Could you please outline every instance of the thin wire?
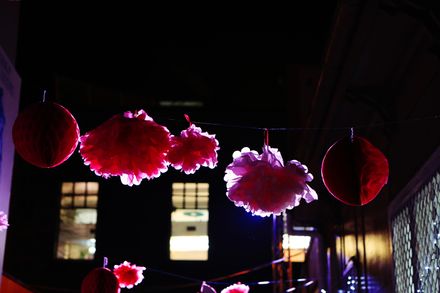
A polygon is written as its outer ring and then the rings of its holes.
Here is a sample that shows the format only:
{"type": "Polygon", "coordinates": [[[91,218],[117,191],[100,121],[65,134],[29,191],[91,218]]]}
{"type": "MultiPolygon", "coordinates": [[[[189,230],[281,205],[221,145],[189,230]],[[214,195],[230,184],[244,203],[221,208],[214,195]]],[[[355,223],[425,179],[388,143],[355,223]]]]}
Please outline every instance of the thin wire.
{"type": "Polygon", "coordinates": [[[206,282],[211,283],[213,282],[211,281],[216,281],[220,280],[227,279],[238,276],[246,274],[272,265],[273,264],[275,264],[284,261],[284,258],[280,258],[278,259],[261,265],[248,269],[244,270],[231,274],[224,276],[211,279],[206,282]]]}
{"type": "Polygon", "coordinates": [[[269,144],[269,131],[266,127],[266,129],[264,129],[264,145],[268,146],[269,144]]]}
{"type": "MultiPolygon", "coordinates": [[[[249,269],[244,270],[231,274],[211,279],[206,281],[207,284],[225,285],[229,285],[231,283],[225,282],[218,282],[216,281],[227,279],[238,276],[246,274],[263,268],[282,261],[285,259],[281,258],[249,269]]],[[[205,280],[202,280],[195,278],[185,276],[160,270],[152,268],[147,268],[147,270],[165,275],[166,275],[186,280],[193,282],[193,283],[186,284],[178,286],[179,288],[184,287],[188,287],[195,286],[202,283],[205,280]]],[[[176,289],[176,286],[172,287],[176,289]]]]}
{"type": "MultiPolygon", "coordinates": [[[[200,286],[204,283],[210,285],[216,285],[229,286],[235,283],[228,282],[230,283],[224,282],[219,282],[199,281],[201,282],[190,283],[179,285],[163,286],[159,287],[149,288],[149,292],[158,292],[169,291],[184,288],[200,286]]],[[[300,279],[280,280],[273,280],[253,282],[246,282],[245,284],[249,286],[264,286],[276,284],[287,283],[298,283],[297,288],[302,288],[311,281],[315,281],[311,279],[307,279],[301,278],[300,279]]]]}
{"type": "Polygon", "coordinates": [[[361,125],[354,126],[352,125],[348,126],[334,127],[260,127],[241,125],[210,122],[196,121],[192,122],[201,125],[216,126],[220,127],[235,128],[247,129],[263,131],[267,130],[268,131],[310,131],[333,130],[349,130],[352,128],[357,129],[364,128],[379,127],[383,127],[391,125],[401,124],[431,120],[436,120],[440,119],[440,114],[430,116],[420,117],[404,120],[399,120],[376,123],[361,125]]]}
{"type": "Polygon", "coordinates": [[[194,278],[181,275],[164,271],[152,268],[147,268],[148,271],[152,271],[158,273],[170,276],[178,278],[195,282],[200,283],[202,282],[202,280],[194,278]]]}

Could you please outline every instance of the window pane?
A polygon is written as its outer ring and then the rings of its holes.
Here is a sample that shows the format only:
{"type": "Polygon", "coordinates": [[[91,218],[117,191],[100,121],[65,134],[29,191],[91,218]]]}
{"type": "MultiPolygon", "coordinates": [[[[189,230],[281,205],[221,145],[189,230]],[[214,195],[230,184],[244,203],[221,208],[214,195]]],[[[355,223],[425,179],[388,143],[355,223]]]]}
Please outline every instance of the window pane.
{"type": "Polygon", "coordinates": [[[64,207],[73,207],[73,197],[71,196],[62,196],[61,201],[61,206],[64,207]]]}
{"type": "Polygon", "coordinates": [[[190,194],[195,195],[196,191],[196,185],[197,187],[196,183],[185,183],[185,194],[190,194]]]}
{"type": "Polygon", "coordinates": [[[98,182],[88,182],[87,185],[87,194],[92,195],[97,195],[98,193],[99,186],[98,182]]]}
{"type": "Polygon", "coordinates": [[[77,224],[96,224],[97,216],[97,210],[95,209],[61,209],[60,216],[60,222],[67,225],[71,225],[73,226],[77,224]]]}
{"type": "Polygon", "coordinates": [[[201,197],[208,197],[209,195],[209,191],[207,190],[200,191],[200,189],[197,193],[198,196],[201,197]]]}
{"type": "Polygon", "coordinates": [[[66,182],[62,183],[62,194],[72,194],[73,192],[73,182],[66,182]]]}
{"type": "Polygon", "coordinates": [[[75,188],[74,190],[75,194],[85,194],[86,190],[86,182],[76,182],[75,184],[75,188]]]}
{"type": "Polygon", "coordinates": [[[75,209],[76,213],[75,214],[75,224],[91,224],[95,225],[97,220],[97,210],[95,209],[90,209],[84,208],[86,209],[75,209]]]}
{"type": "Polygon", "coordinates": [[[193,260],[204,261],[208,260],[209,239],[208,236],[172,236],[170,239],[170,260],[193,260]]]}
{"type": "Polygon", "coordinates": [[[184,183],[173,183],[172,186],[173,192],[178,191],[183,191],[184,187],[184,183]]]}
{"type": "Polygon", "coordinates": [[[95,244],[95,233],[97,213],[95,209],[62,209],[60,215],[60,228],[57,252],[57,258],[66,259],[93,259],[94,254],[96,249],[95,244]]]}
{"type": "Polygon", "coordinates": [[[209,183],[200,183],[188,182],[186,183],[173,183],[172,188],[172,204],[175,209],[171,214],[170,258],[172,260],[194,260],[203,261],[208,259],[209,240],[208,233],[208,226],[209,214],[208,209],[209,183]]]}
{"type": "Polygon", "coordinates": [[[88,195],[86,198],[86,206],[90,208],[91,207],[95,207],[96,209],[98,201],[98,196],[96,195],[88,195]]]}
{"type": "Polygon", "coordinates": [[[74,196],[74,206],[77,207],[84,207],[85,205],[85,196],[74,196]]]}
{"type": "Polygon", "coordinates": [[[204,193],[208,194],[209,190],[209,184],[207,183],[198,183],[198,189],[199,193],[204,193]]]}
{"type": "Polygon", "coordinates": [[[196,206],[197,198],[194,196],[187,196],[185,200],[186,206],[185,204],[185,208],[196,208],[196,206]]]}
{"type": "Polygon", "coordinates": [[[184,197],[182,196],[173,196],[172,199],[172,203],[174,207],[179,208],[183,208],[184,197]]]}
{"type": "Polygon", "coordinates": [[[309,248],[311,240],[311,236],[297,235],[292,235],[284,234],[283,237],[282,247],[283,247],[285,261],[298,262],[304,262],[308,248],[309,248]]]}
{"type": "Polygon", "coordinates": [[[198,198],[198,208],[203,209],[208,209],[208,207],[209,199],[206,197],[201,197],[203,198],[198,198]]]}
{"type": "Polygon", "coordinates": [[[178,209],[171,213],[172,227],[172,234],[170,240],[170,260],[191,260],[200,261],[208,259],[209,240],[208,233],[208,224],[209,214],[208,210],[194,209],[178,209]]]}
{"type": "MultiPolygon", "coordinates": [[[[172,223],[181,222],[185,222],[190,224],[196,222],[203,222],[207,223],[209,219],[209,214],[208,210],[194,209],[176,209],[173,213],[172,211],[171,217],[172,223]]],[[[207,224],[206,226],[205,235],[207,232],[207,224]]]]}
{"type": "Polygon", "coordinates": [[[60,213],[60,221],[56,257],[60,259],[82,259],[84,260],[93,259],[96,249],[95,233],[97,218],[97,212],[96,208],[98,200],[98,190],[99,186],[97,182],[63,182],[61,189],[61,194],[60,201],[61,206],[60,213]],[[91,189],[92,195],[84,196],[91,189]],[[69,196],[62,194],[69,194],[69,196]]]}
{"type": "Polygon", "coordinates": [[[196,190],[191,189],[189,190],[185,190],[185,196],[190,196],[194,197],[196,194],[196,190]]]}

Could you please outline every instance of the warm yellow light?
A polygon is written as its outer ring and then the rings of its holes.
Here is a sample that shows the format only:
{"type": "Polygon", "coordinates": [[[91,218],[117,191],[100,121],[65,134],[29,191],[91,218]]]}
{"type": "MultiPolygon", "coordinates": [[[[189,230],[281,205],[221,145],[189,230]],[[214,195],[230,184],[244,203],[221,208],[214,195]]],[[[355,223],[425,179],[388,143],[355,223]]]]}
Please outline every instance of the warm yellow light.
{"type": "Polygon", "coordinates": [[[284,234],[283,237],[283,241],[282,245],[283,249],[302,249],[307,250],[310,244],[311,238],[311,236],[293,235],[284,234]]]}
{"type": "Polygon", "coordinates": [[[207,236],[171,236],[170,241],[170,250],[173,251],[208,251],[209,247],[209,237],[207,236]]]}

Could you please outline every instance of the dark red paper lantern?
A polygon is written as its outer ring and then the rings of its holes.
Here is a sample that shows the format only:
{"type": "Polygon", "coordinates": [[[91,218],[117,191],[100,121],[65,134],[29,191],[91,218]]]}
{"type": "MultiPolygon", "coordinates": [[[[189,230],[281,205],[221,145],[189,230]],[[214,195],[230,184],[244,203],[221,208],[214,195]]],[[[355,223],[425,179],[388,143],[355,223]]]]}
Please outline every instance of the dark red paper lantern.
{"type": "Polygon", "coordinates": [[[78,125],[75,119],[67,109],[57,103],[49,102],[39,102],[31,105],[19,114],[13,126],[12,134],[16,152],[26,161],[36,166],[43,168],[51,168],[59,165],[68,159],[77,147],[80,133],[78,125]]]}
{"type": "Polygon", "coordinates": [[[83,280],[81,287],[81,293],[119,293],[119,285],[118,280],[114,273],[110,270],[106,268],[102,267],[100,268],[96,268],[89,272],[83,280]]]}
{"type": "Polygon", "coordinates": [[[381,151],[364,138],[357,136],[342,138],[332,145],[327,151],[322,162],[321,173],[324,184],[330,193],[337,199],[347,205],[361,206],[370,202],[376,197],[388,180],[389,168],[388,161],[381,151]]]}

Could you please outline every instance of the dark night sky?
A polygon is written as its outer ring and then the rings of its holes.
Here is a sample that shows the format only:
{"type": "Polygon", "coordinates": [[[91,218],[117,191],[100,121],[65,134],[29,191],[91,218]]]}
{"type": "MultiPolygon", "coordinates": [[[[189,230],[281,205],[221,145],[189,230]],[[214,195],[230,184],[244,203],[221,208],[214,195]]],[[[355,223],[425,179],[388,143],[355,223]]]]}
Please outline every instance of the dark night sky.
{"type": "Polygon", "coordinates": [[[131,4],[122,7],[120,3],[97,8],[78,3],[46,6],[28,1],[22,1],[17,61],[17,69],[23,80],[23,95],[40,96],[41,88],[49,87],[54,75],[60,75],[117,89],[144,92],[149,91],[154,94],[165,89],[172,95],[177,94],[170,90],[186,72],[203,80],[209,93],[210,80],[220,81],[226,92],[235,92],[239,84],[274,78],[282,73],[286,64],[296,63],[320,65],[337,1],[329,1],[294,7],[282,25],[270,29],[264,25],[271,22],[269,17],[264,15],[255,16],[252,22],[242,15],[237,15],[246,27],[237,26],[228,15],[211,16],[194,10],[189,14],[184,11],[157,10],[147,7],[135,7],[131,4]],[[255,76],[256,70],[261,72],[255,76]]]}

